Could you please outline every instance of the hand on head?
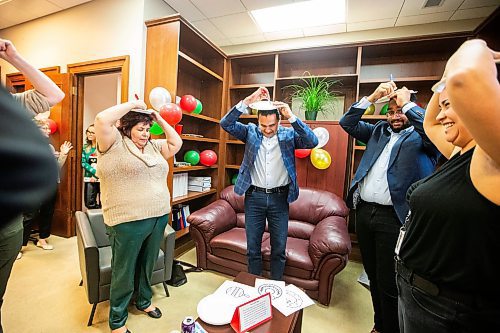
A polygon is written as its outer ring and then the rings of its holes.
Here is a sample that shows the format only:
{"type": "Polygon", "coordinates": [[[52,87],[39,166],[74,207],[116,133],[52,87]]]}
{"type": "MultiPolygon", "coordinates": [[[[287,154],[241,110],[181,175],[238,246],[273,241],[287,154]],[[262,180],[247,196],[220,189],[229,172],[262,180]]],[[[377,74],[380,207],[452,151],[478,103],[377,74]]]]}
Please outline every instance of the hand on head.
{"type": "Polygon", "coordinates": [[[247,105],[260,101],[265,99],[270,100],[270,95],[268,89],[264,87],[259,87],[256,91],[249,96],[245,98],[243,102],[247,105]]]}
{"type": "Polygon", "coordinates": [[[390,96],[397,89],[396,84],[392,81],[388,81],[390,82],[385,82],[380,84],[376,89],[368,98],[368,100],[372,103],[385,96],[390,96]]]}
{"type": "Polygon", "coordinates": [[[396,101],[398,107],[403,107],[406,103],[410,102],[411,94],[410,90],[408,90],[405,86],[395,91],[390,95],[389,94],[389,98],[394,98],[396,101]]]}
{"type": "Polygon", "coordinates": [[[147,107],[146,103],[142,100],[131,100],[133,101],[129,101],[129,102],[131,106],[130,110],[135,109],[141,109],[146,110],[147,108],[147,107]]]}
{"type": "Polygon", "coordinates": [[[273,104],[278,110],[282,117],[283,118],[288,120],[289,118],[293,116],[293,114],[291,110],[289,105],[286,103],[278,101],[274,101],[273,104]]]}

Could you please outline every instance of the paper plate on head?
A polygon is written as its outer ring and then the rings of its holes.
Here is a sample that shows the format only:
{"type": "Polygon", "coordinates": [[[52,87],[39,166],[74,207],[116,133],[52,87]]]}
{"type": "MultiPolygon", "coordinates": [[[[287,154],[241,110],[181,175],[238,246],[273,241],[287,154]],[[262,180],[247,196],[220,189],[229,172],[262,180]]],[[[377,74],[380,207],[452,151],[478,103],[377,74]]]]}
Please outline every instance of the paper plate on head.
{"type": "Polygon", "coordinates": [[[152,109],[142,109],[136,108],[138,109],[132,109],[129,111],[140,113],[147,114],[151,114],[155,111],[152,109]]]}
{"type": "Polygon", "coordinates": [[[232,318],[234,311],[238,305],[230,300],[228,297],[224,297],[220,295],[210,294],[199,301],[197,308],[197,312],[200,319],[209,324],[214,325],[224,325],[229,324],[232,318]]]}
{"type": "Polygon", "coordinates": [[[264,111],[269,110],[276,110],[277,108],[271,101],[265,100],[260,100],[262,101],[255,102],[250,104],[249,107],[252,109],[264,111]]]}

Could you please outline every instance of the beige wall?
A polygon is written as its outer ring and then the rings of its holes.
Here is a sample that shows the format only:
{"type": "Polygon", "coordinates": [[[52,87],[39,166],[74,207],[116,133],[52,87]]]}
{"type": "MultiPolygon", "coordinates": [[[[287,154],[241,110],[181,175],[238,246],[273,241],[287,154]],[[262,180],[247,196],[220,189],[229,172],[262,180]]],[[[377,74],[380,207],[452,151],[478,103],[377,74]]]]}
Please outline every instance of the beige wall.
{"type": "MultiPolygon", "coordinates": [[[[144,58],[145,30],[144,19],[154,18],[154,13],[159,13],[158,17],[175,13],[168,5],[161,0],[95,0],[76,7],[9,28],[0,30],[0,36],[13,41],[19,52],[31,63],[38,68],[54,66],[61,66],[61,72],[65,72],[68,64],[125,55],[130,55],[130,70],[129,97],[133,98],[134,92],[143,96],[144,78],[144,58]]],[[[5,84],[5,74],[18,71],[1,59],[0,64],[2,68],[2,83],[5,84]]]]}

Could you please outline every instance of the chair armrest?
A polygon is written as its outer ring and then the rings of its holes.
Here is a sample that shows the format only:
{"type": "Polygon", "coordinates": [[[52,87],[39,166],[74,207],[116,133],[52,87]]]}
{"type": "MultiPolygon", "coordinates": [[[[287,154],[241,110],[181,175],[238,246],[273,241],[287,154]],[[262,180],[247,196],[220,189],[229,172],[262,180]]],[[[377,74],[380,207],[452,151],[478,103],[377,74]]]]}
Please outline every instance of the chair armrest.
{"type": "Polygon", "coordinates": [[[164,281],[167,281],[171,279],[175,245],[175,235],[176,237],[175,231],[171,226],[167,224],[164,233],[164,237],[160,245],[161,250],[164,252],[164,261],[165,265],[164,272],[164,281]]]}
{"type": "Polygon", "coordinates": [[[205,207],[190,214],[187,220],[190,224],[190,228],[197,229],[203,237],[208,245],[211,239],[219,234],[229,230],[236,226],[236,213],[229,203],[227,201],[219,199],[205,207]]]}
{"type": "Polygon", "coordinates": [[[98,302],[99,270],[99,253],[96,240],[86,214],[80,211],[75,212],[76,224],[76,228],[78,252],[81,275],[83,282],[87,292],[89,303],[93,304],[98,302]]]}
{"type": "Polygon", "coordinates": [[[351,244],[348,232],[346,220],[342,217],[336,216],[329,216],[318,223],[312,233],[310,238],[309,249],[309,255],[315,268],[317,268],[323,258],[330,254],[337,254],[341,256],[347,256],[351,250],[351,244]]]}

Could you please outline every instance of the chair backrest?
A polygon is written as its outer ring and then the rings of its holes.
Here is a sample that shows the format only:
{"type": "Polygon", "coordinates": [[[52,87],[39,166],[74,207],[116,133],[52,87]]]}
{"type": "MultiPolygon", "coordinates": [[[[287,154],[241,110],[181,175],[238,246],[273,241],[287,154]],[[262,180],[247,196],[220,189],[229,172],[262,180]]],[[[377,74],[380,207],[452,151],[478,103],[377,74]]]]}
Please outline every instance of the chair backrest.
{"type": "Polygon", "coordinates": [[[102,211],[101,209],[90,209],[92,210],[87,210],[86,214],[93,232],[98,248],[110,246],[110,244],[106,229],[103,218],[102,211]]]}

